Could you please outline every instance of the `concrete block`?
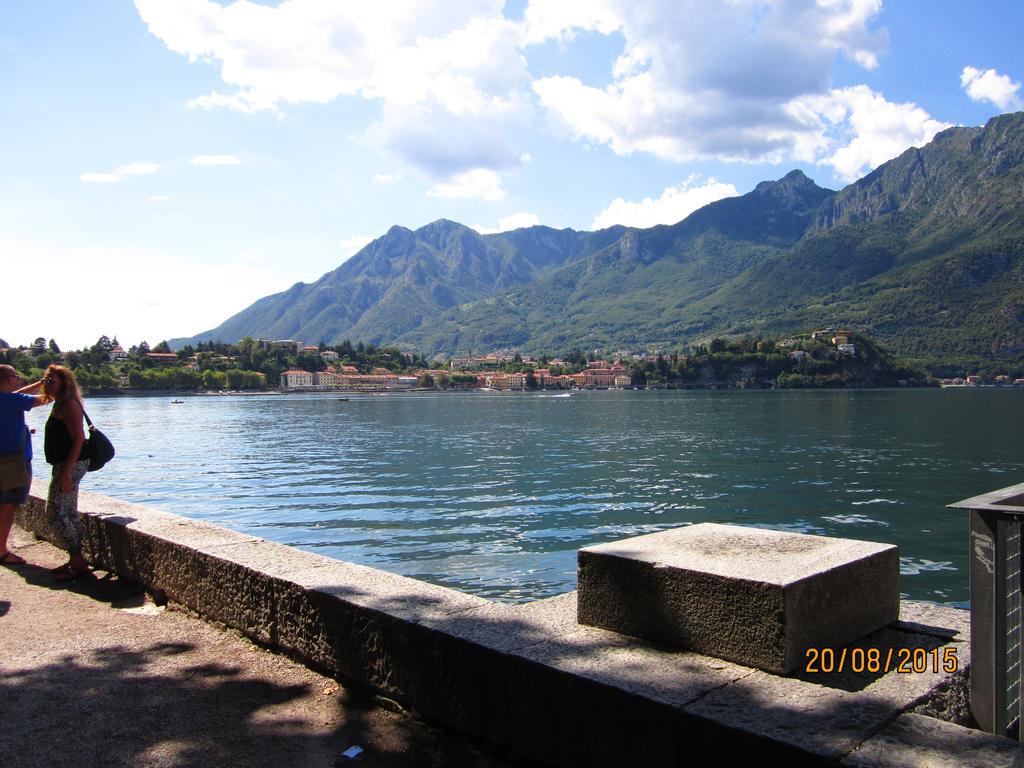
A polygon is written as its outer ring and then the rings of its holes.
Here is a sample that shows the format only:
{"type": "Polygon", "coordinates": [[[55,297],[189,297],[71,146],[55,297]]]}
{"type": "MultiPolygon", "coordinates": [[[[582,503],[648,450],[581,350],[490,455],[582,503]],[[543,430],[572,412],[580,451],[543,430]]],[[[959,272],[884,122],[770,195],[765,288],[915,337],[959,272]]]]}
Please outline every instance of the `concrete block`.
{"type": "Polygon", "coordinates": [[[809,647],[839,647],[895,620],[899,617],[898,548],[892,545],[715,524],[701,524],[581,549],[578,556],[578,622],[644,638],[783,674],[799,668],[809,647]]]}

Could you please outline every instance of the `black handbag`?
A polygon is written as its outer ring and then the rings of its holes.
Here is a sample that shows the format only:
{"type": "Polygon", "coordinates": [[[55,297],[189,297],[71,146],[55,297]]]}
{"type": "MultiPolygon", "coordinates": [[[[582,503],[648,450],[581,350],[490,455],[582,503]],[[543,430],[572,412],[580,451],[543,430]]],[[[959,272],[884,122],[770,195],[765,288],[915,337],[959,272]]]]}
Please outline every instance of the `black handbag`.
{"type": "Polygon", "coordinates": [[[100,469],[115,456],[115,450],[113,444],[99,429],[95,427],[88,415],[83,409],[83,414],[88,425],[89,435],[87,446],[88,457],[90,464],[87,471],[95,471],[100,469]]]}

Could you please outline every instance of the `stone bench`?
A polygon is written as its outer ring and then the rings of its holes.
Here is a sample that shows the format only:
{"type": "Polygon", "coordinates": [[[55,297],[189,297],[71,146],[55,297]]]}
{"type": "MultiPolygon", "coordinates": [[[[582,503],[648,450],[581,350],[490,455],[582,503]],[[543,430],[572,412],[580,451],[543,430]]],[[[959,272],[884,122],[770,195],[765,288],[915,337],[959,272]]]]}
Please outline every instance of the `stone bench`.
{"type": "Polygon", "coordinates": [[[898,548],[892,545],[728,525],[705,523],[585,548],[579,550],[578,622],[683,648],[785,675],[804,665],[808,649],[839,648],[899,619],[898,548]]]}

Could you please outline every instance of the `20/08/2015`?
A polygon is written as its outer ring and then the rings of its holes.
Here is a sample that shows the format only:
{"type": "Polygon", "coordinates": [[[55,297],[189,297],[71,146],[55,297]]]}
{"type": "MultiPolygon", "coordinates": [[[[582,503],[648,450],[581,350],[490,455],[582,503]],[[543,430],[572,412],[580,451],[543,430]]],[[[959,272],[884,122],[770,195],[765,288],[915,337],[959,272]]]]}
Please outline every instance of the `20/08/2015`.
{"type": "Polygon", "coordinates": [[[906,674],[932,672],[955,673],[959,667],[957,648],[948,646],[934,649],[898,647],[885,649],[873,648],[846,647],[839,649],[825,648],[809,648],[806,652],[805,672],[813,674],[850,671],[856,673],[887,673],[891,671],[906,674]]]}

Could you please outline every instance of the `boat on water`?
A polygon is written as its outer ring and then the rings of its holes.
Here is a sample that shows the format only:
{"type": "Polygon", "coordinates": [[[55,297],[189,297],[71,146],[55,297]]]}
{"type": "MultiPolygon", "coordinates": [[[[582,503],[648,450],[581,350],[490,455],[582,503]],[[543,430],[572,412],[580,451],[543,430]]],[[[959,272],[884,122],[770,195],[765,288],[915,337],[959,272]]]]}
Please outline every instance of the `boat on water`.
{"type": "Polygon", "coordinates": [[[185,402],[182,400],[176,399],[171,401],[172,404],[181,404],[185,402]]]}

